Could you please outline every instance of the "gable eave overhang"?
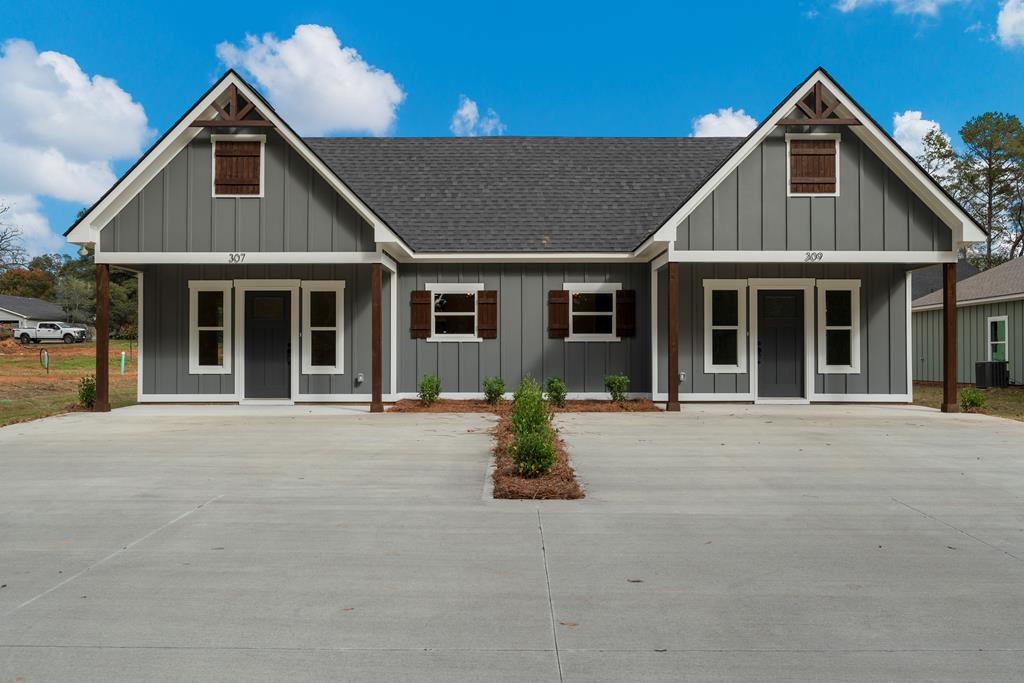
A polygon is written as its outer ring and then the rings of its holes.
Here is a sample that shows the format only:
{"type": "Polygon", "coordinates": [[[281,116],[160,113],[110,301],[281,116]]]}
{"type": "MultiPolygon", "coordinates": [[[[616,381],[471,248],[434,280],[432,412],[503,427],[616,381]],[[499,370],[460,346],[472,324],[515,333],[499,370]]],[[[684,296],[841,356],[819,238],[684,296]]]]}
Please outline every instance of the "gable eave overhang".
{"type": "Polygon", "coordinates": [[[98,244],[100,231],[121,210],[183,149],[196,137],[203,128],[192,124],[198,120],[211,118],[215,114],[214,103],[225,94],[229,86],[234,86],[254,105],[257,112],[273,124],[279,135],[308,162],[325,181],[337,192],[372,226],[376,243],[392,243],[401,251],[411,252],[400,237],[333,171],[277,113],[261,94],[232,69],[230,69],[215,83],[114,183],[109,190],[82,215],[64,234],[71,244],[98,244]]]}
{"type": "Polygon", "coordinates": [[[964,245],[984,240],[987,234],[968,213],[865,111],[856,102],[822,67],[818,67],[803,82],[793,89],[743,141],[654,232],[637,247],[636,254],[654,244],[675,243],[678,225],[697,208],[776,128],[796,107],[798,103],[819,83],[836,99],[849,117],[857,120],[860,125],[850,127],[851,131],[875,153],[953,232],[953,251],[964,245]]]}

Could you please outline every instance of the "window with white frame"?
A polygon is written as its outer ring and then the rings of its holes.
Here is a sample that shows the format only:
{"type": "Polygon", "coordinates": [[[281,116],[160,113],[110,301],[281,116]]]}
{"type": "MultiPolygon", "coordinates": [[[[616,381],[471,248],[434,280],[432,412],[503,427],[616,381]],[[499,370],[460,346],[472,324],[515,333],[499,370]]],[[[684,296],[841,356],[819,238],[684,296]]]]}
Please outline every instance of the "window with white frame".
{"type": "Polygon", "coordinates": [[[427,284],[426,288],[431,294],[431,334],[427,341],[480,341],[477,332],[478,294],[485,286],[481,283],[466,284],[450,283],[427,284]]]}
{"type": "Polygon", "coordinates": [[[860,372],[860,280],[817,280],[818,298],[818,372],[825,374],[856,374],[860,372]]]}
{"type": "Polygon", "coordinates": [[[343,304],[345,281],[303,281],[301,285],[302,291],[302,374],[342,374],[344,370],[344,333],[343,304]]]}
{"type": "Polygon", "coordinates": [[[988,336],[987,341],[988,355],[987,360],[992,361],[1008,361],[1008,316],[1003,316],[994,316],[987,319],[988,336]]]}
{"type": "Polygon", "coordinates": [[[745,373],[747,369],[746,299],[747,287],[747,280],[704,280],[704,369],[706,373],[745,373]]]}
{"type": "Polygon", "coordinates": [[[566,341],[611,341],[616,342],[620,340],[616,333],[616,294],[622,288],[621,283],[613,282],[604,283],[563,283],[563,289],[569,292],[569,334],[566,341]]]}
{"type": "Polygon", "coordinates": [[[189,281],[189,373],[194,374],[231,374],[231,291],[232,285],[231,281],[189,281]]]}

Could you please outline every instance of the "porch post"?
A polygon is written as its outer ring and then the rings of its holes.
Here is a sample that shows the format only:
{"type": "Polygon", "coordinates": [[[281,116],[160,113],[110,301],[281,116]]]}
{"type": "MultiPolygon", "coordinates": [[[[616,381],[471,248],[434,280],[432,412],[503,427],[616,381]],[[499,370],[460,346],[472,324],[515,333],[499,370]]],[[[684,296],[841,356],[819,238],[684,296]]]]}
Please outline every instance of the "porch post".
{"type": "Polygon", "coordinates": [[[109,393],[109,264],[96,264],[96,277],[95,288],[96,310],[95,322],[96,332],[96,354],[95,373],[96,391],[94,412],[110,412],[109,393]]]}
{"type": "Polygon", "coordinates": [[[382,308],[381,300],[382,292],[382,263],[373,263],[372,268],[372,342],[371,357],[372,392],[370,408],[370,412],[383,412],[382,393],[382,308]]]}
{"type": "Polygon", "coordinates": [[[942,412],[953,413],[959,412],[957,393],[957,318],[956,295],[957,282],[956,273],[957,263],[945,263],[943,267],[943,398],[941,406],[942,412]]]}
{"type": "Polygon", "coordinates": [[[669,261],[667,265],[667,347],[668,360],[667,365],[667,396],[666,411],[673,412],[678,412],[680,408],[678,397],[679,374],[678,365],[678,263],[669,261]]]}

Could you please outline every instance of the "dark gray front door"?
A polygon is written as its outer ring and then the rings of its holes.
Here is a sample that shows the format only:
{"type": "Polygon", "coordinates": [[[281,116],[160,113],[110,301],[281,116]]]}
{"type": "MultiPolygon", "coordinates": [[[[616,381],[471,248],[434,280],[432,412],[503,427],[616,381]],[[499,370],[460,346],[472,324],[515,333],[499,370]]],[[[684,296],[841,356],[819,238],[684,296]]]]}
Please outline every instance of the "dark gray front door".
{"type": "Polygon", "coordinates": [[[245,295],[245,398],[290,398],[290,293],[274,291],[249,291],[245,295]]]}
{"type": "Polygon", "coordinates": [[[758,396],[763,397],[804,397],[804,291],[758,291],[758,396]]]}

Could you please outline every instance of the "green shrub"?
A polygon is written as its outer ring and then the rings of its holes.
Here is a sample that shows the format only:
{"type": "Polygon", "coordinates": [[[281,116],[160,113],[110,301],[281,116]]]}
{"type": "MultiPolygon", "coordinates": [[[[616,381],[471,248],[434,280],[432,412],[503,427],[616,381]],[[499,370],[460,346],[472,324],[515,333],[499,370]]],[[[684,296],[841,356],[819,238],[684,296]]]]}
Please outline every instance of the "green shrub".
{"type": "Polygon", "coordinates": [[[567,386],[561,378],[555,377],[547,379],[545,385],[549,402],[559,407],[565,407],[568,390],[567,386]]]}
{"type": "Polygon", "coordinates": [[[623,374],[612,374],[604,376],[604,386],[608,391],[613,401],[620,402],[624,402],[629,388],[629,377],[623,374]]]}
{"type": "Polygon", "coordinates": [[[497,405],[502,398],[505,392],[505,384],[502,378],[498,377],[493,377],[489,378],[485,378],[483,382],[483,388],[486,402],[491,405],[497,405]]]}
{"type": "Polygon", "coordinates": [[[536,381],[529,377],[525,377],[521,382],[514,394],[514,402],[510,417],[512,432],[517,435],[527,432],[533,432],[548,429],[551,418],[550,410],[545,402],[540,388],[536,381]]]}
{"type": "Polygon", "coordinates": [[[556,458],[553,440],[554,436],[550,429],[546,427],[540,431],[524,432],[515,436],[510,455],[520,475],[528,477],[536,476],[544,473],[554,465],[556,458]]]}
{"type": "Polygon", "coordinates": [[[96,382],[94,376],[88,375],[80,378],[78,390],[78,401],[81,406],[91,409],[94,408],[96,401],[96,382]]]}
{"type": "Polygon", "coordinates": [[[421,402],[424,406],[428,406],[436,402],[441,391],[441,385],[439,377],[432,374],[427,374],[421,380],[418,389],[418,394],[421,402]]]}
{"type": "Polygon", "coordinates": [[[974,388],[965,388],[960,393],[960,405],[962,411],[969,412],[976,409],[984,408],[987,402],[987,398],[984,393],[974,388]]]}

